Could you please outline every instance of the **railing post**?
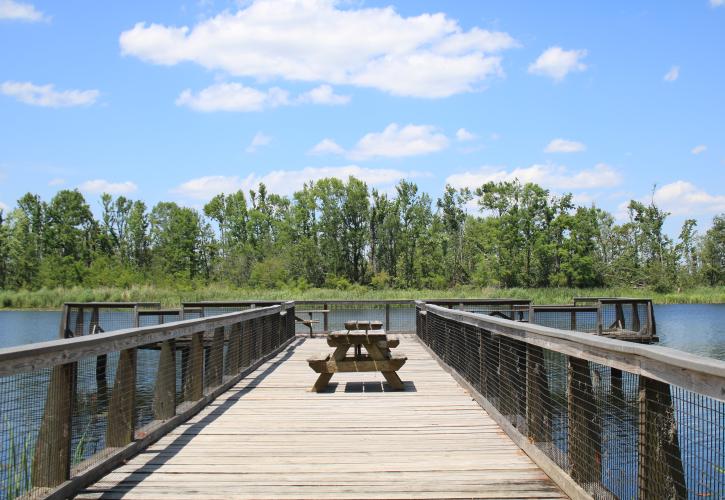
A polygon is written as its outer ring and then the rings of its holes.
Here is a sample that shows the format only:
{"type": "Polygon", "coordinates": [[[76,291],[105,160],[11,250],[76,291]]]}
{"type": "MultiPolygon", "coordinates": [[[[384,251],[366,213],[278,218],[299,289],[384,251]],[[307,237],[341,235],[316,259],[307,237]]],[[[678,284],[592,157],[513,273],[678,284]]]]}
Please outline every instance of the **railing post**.
{"type": "Polygon", "coordinates": [[[543,347],[527,344],[526,383],[526,413],[528,438],[534,442],[551,442],[551,432],[549,419],[546,413],[546,406],[550,399],[548,380],[545,364],[543,347]]]}
{"type": "MultiPolygon", "coordinates": [[[[323,312],[323,329],[325,334],[329,333],[329,313],[327,312],[323,312]]],[[[328,303],[324,303],[322,308],[326,311],[331,310],[329,309],[329,305],[328,303]]]]}
{"type": "Polygon", "coordinates": [[[51,374],[43,417],[35,448],[32,465],[31,482],[34,487],[55,487],[70,478],[72,425],[73,402],[75,398],[76,375],[77,363],[70,363],[53,367],[51,374]]]}
{"type": "Polygon", "coordinates": [[[131,348],[120,352],[114,383],[109,404],[108,417],[108,426],[106,432],[106,447],[122,447],[132,442],[134,438],[135,424],[135,400],[136,378],[136,348],[131,348]]]}
{"type": "Polygon", "coordinates": [[[687,491],[679,441],[677,424],[669,384],[645,377],[640,375],[639,384],[638,488],[640,498],[687,498],[687,491]]]}
{"type": "Polygon", "coordinates": [[[215,328],[210,351],[209,352],[209,368],[207,382],[207,387],[213,387],[221,385],[223,377],[223,357],[224,347],[225,327],[222,326],[215,328]]]}
{"type": "Polygon", "coordinates": [[[83,336],[84,332],[84,308],[79,306],[76,316],[76,321],[72,336],[75,337],[83,336]]]}
{"type": "MultiPolygon", "coordinates": [[[[96,357],[96,362],[95,377],[96,381],[98,406],[102,409],[106,407],[107,399],[107,354],[103,354],[96,357]]],[[[99,307],[93,307],[89,327],[89,334],[95,334],[103,330],[100,328],[99,313],[99,307]]]]}
{"type": "Polygon", "coordinates": [[[567,390],[568,402],[568,450],[570,474],[573,479],[581,484],[592,483],[599,483],[601,479],[601,425],[597,411],[593,390],[589,362],[572,356],[568,356],[567,390]]]}
{"type": "Polygon", "coordinates": [[[391,321],[390,320],[390,316],[391,310],[390,303],[386,302],[385,307],[385,330],[386,332],[390,331],[390,325],[391,321]]]}
{"type": "Polygon", "coordinates": [[[204,355],[203,348],[203,339],[204,331],[191,334],[191,343],[188,358],[188,364],[186,376],[186,382],[184,387],[185,391],[184,401],[197,401],[203,397],[203,374],[204,366],[203,359],[204,355]]]}
{"type": "Polygon", "coordinates": [[[157,377],[154,393],[154,417],[158,420],[163,420],[171,418],[175,415],[176,400],[176,371],[175,340],[171,339],[163,342],[161,344],[157,377]]]}
{"type": "Polygon", "coordinates": [[[632,324],[631,329],[636,332],[639,332],[641,328],[641,322],[639,314],[638,302],[634,302],[632,305],[632,324]]]}
{"type": "MultiPolygon", "coordinates": [[[[253,325],[253,320],[249,320],[239,324],[239,330],[240,338],[239,340],[241,348],[241,366],[246,367],[251,366],[253,359],[253,331],[252,333],[253,325]]],[[[237,371],[239,371],[238,367],[237,371]]]]}

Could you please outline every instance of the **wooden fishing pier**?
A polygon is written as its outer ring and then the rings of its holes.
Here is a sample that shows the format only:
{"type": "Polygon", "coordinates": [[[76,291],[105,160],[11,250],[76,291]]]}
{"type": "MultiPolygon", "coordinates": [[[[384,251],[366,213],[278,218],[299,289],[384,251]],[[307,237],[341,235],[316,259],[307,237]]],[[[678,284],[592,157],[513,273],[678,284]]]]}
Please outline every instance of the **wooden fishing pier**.
{"type": "Polygon", "coordinates": [[[482,300],[266,302],[262,301],[186,303],[180,310],[163,310],[154,304],[69,303],[64,307],[58,340],[0,350],[0,400],[7,430],[0,433],[1,498],[502,498],[725,498],[725,363],[647,344],[657,340],[651,301],[601,298],[591,302],[560,306],[535,306],[527,301],[482,300]],[[309,391],[317,377],[307,360],[329,349],[325,334],[352,322],[378,322],[385,332],[396,333],[395,348],[408,358],[398,372],[403,387],[391,387],[380,372],[339,372],[321,392],[309,391]],[[313,339],[308,325],[296,321],[295,308],[321,311],[322,320],[313,339]]]}

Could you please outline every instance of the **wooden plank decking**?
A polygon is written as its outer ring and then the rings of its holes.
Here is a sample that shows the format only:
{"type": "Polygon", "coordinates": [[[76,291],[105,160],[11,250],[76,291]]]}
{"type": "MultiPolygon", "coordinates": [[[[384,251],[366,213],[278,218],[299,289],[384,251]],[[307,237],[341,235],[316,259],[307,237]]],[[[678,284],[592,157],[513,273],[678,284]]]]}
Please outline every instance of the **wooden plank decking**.
{"type": "Polygon", "coordinates": [[[324,339],[299,339],[189,421],[82,493],[78,498],[290,498],[566,498],[554,483],[518,448],[476,402],[428,355],[414,337],[403,336],[399,350],[410,358],[399,373],[407,388],[404,392],[388,391],[381,373],[336,373],[327,393],[308,392],[317,375],[307,366],[306,357],[329,349],[324,339]]]}

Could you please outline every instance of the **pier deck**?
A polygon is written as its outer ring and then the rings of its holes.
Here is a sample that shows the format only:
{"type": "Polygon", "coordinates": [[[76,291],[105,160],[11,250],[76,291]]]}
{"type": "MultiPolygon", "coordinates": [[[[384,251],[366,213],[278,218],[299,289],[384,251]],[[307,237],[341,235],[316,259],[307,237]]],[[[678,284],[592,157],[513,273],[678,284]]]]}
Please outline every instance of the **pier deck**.
{"type": "Polygon", "coordinates": [[[501,429],[471,397],[425,350],[414,336],[403,335],[398,349],[408,356],[408,362],[399,373],[406,387],[402,392],[390,391],[380,373],[339,373],[324,393],[308,392],[317,375],[307,366],[306,357],[329,350],[324,338],[295,340],[280,353],[257,369],[185,423],[81,493],[78,498],[316,498],[566,498],[562,491],[501,429]]]}

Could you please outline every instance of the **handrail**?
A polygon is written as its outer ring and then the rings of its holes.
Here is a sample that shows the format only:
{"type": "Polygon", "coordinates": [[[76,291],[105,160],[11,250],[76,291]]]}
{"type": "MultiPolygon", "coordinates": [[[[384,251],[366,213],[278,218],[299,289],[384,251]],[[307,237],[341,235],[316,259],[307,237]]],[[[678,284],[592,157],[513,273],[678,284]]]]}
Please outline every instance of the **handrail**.
{"type": "Polygon", "coordinates": [[[158,325],[128,328],[85,336],[28,344],[0,349],[0,377],[28,371],[32,371],[77,361],[86,357],[99,355],[178,338],[195,333],[232,325],[242,320],[250,320],[265,316],[272,312],[283,312],[293,306],[294,302],[286,302],[286,304],[229,313],[210,317],[176,321],[158,325]]]}
{"type": "Polygon", "coordinates": [[[452,310],[418,301],[415,304],[422,310],[431,312],[443,317],[457,321],[544,348],[652,378],[721,400],[725,401],[725,362],[665,347],[630,343],[593,335],[567,331],[534,324],[519,322],[457,310],[452,310]]]}

